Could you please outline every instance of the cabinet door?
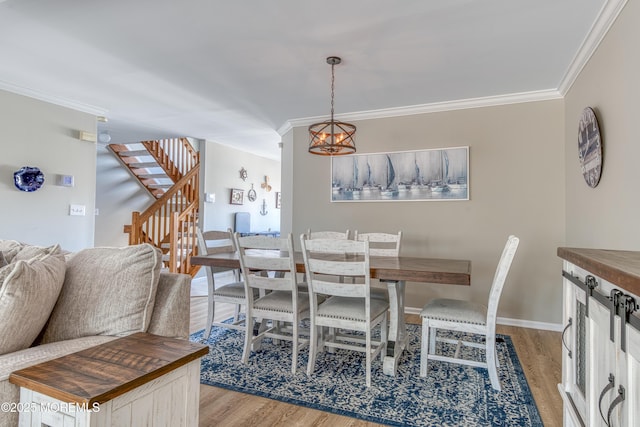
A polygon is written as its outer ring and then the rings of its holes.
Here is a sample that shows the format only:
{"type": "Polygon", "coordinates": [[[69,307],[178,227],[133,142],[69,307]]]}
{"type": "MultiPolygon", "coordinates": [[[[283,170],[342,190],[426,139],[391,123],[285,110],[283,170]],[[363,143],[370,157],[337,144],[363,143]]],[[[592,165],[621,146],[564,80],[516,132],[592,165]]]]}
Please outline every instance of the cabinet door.
{"type": "MultiPolygon", "coordinates": [[[[640,426],[640,331],[628,325],[626,326],[627,338],[627,346],[626,359],[624,364],[626,368],[625,386],[626,392],[625,400],[621,405],[620,411],[621,419],[620,426],[640,426]]],[[[618,427],[613,422],[611,427],[618,427]]]]}
{"type": "Polygon", "coordinates": [[[616,343],[610,339],[610,314],[609,310],[592,297],[589,297],[587,331],[588,342],[587,363],[587,389],[588,425],[592,427],[608,427],[605,420],[610,403],[616,395],[617,386],[609,387],[609,378],[616,375],[616,343]]]}
{"type": "Polygon", "coordinates": [[[586,405],[585,401],[586,389],[586,354],[587,354],[585,305],[586,301],[586,293],[566,279],[563,280],[563,322],[564,328],[562,337],[563,351],[562,391],[569,396],[571,401],[569,407],[575,407],[577,414],[572,414],[572,418],[581,417],[581,421],[575,421],[574,424],[579,425],[582,420],[586,420],[586,405]]]}

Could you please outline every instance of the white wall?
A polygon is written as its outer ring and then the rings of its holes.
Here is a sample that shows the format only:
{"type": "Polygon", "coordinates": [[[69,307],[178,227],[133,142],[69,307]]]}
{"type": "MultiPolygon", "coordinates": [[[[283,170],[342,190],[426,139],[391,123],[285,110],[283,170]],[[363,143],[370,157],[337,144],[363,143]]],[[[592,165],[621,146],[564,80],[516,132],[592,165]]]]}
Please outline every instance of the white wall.
{"type": "Polygon", "coordinates": [[[640,59],[637,42],[640,38],[640,3],[630,0],[568,93],[565,98],[565,143],[566,161],[565,165],[567,189],[566,246],[627,250],[640,250],[640,227],[638,223],[640,200],[638,185],[640,181],[640,129],[637,125],[640,108],[640,59]],[[588,187],[581,174],[577,152],[578,120],[583,109],[588,106],[595,110],[601,132],[603,148],[603,163],[601,180],[596,188],[588,187]]]}
{"type": "Polygon", "coordinates": [[[521,244],[501,300],[498,316],[532,321],[558,323],[561,317],[561,287],[558,280],[561,263],[556,256],[556,248],[564,242],[564,117],[562,100],[554,100],[381,119],[356,122],[358,132],[356,137],[358,153],[367,153],[463,146],[470,146],[470,201],[374,202],[330,203],[330,158],[307,153],[308,136],[306,127],[293,128],[291,138],[284,138],[283,182],[292,182],[292,196],[284,199],[293,201],[291,224],[283,225],[298,235],[309,227],[318,230],[404,231],[402,254],[431,257],[468,259],[472,261],[472,282],[470,287],[407,283],[407,307],[421,308],[430,297],[441,296],[486,301],[497,262],[508,235],[515,234],[521,238],[521,244]]]}
{"type": "Polygon", "coordinates": [[[280,230],[280,209],[276,209],[275,204],[276,192],[281,192],[281,167],[279,161],[258,156],[223,145],[208,141],[200,146],[202,170],[201,175],[201,193],[210,193],[215,194],[215,203],[209,203],[202,201],[202,225],[204,230],[225,230],[234,226],[234,213],[239,212],[249,212],[251,216],[251,227],[252,231],[280,230]],[[244,190],[244,205],[230,205],[230,194],[232,188],[244,190]],[[249,202],[247,195],[252,183],[257,197],[254,202],[249,202]],[[260,186],[264,181],[265,176],[269,176],[269,184],[272,190],[268,192],[260,186]],[[247,170],[248,176],[246,181],[241,180],[239,172],[243,166],[247,170]],[[266,201],[266,215],[261,215],[263,200],[266,201]]]}
{"type": "Polygon", "coordinates": [[[0,128],[2,132],[0,143],[0,239],[13,239],[33,244],[48,245],[59,243],[64,249],[73,251],[94,245],[94,217],[96,178],[96,144],[79,140],[79,130],[96,133],[96,120],[95,116],[0,90],[0,128]],[[45,182],[42,188],[32,193],[19,191],[14,185],[13,173],[23,166],[38,166],[45,175],[45,182]],[[56,185],[57,175],[74,175],[75,187],[64,187],[56,185]],[[69,204],[85,205],[86,216],[69,216],[69,204]]]}

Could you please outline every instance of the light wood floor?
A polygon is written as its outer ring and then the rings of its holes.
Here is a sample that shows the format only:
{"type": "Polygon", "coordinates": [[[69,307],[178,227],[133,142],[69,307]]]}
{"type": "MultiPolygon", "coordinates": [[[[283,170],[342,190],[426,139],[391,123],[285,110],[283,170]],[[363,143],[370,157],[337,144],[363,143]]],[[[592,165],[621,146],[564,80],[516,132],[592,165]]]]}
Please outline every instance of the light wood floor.
{"type": "MultiPolygon", "coordinates": [[[[200,396],[200,427],[223,426],[306,426],[331,427],[354,426],[377,426],[378,424],[358,420],[303,407],[205,385],[201,385],[200,396]]],[[[508,326],[498,326],[498,333],[510,335],[545,426],[549,427],[562,426],[562,401],[556,386],[561,380],[561,340],[560,333],[508,326]]],[[[204,328],[207,314],[207,297],[191,297],[191,333],[204,328]]],[[[420,323],[419,317],[415,315],[407,315],[407,322],[420,323]]]]}

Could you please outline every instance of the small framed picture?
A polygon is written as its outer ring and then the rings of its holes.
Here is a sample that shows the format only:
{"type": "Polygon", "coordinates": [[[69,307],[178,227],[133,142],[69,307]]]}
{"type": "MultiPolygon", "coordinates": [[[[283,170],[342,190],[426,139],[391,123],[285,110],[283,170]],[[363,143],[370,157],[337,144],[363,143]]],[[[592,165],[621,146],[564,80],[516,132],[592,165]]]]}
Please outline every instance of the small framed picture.
{"type": "Polygon", "coordinates": [[[280,209],[281,207],[281,192],[276,192],[275,195],[275,205],[276,209],[280,209]]]}
{"type": "Polygon", "coordinates": [[[231,189],[231,191],[230,204],[241,205],[243,204],[243,190],[241,189],[231,189]]]}

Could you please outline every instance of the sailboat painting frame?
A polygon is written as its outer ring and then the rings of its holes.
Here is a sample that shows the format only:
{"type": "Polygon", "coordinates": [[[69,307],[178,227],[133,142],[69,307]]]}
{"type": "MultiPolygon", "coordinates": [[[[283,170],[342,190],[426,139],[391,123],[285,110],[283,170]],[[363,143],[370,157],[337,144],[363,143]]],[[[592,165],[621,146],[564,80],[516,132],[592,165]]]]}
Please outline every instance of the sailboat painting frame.
{"type": "Polygon", "coordinates": [[[393,152],[358,154],[332,157],[331,166],[331,202],[407,201],[459,201],[469,200],[469,146],[393,152]]]}

